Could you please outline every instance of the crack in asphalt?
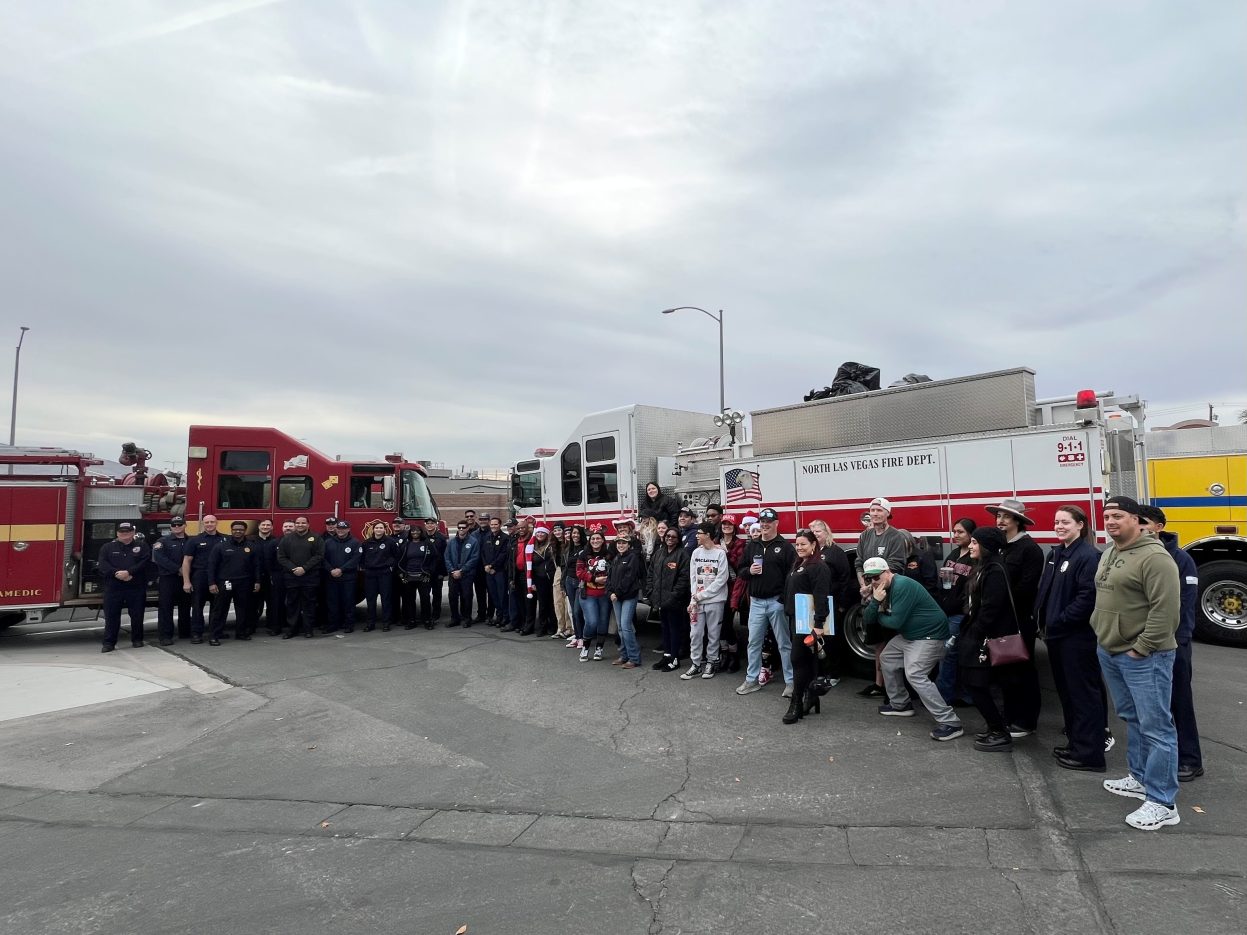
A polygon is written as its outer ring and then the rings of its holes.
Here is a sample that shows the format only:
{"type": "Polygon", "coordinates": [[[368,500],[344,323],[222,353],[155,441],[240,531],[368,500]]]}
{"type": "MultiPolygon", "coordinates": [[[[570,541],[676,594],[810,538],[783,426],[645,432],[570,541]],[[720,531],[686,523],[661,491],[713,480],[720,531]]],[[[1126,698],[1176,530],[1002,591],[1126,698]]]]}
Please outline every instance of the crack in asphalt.
{"type": "Polygon", "coordinates": [[[1116,928],[1106,909],[1103,895],[1093,873],[1087,864],[1080,848],[1068,828],[1068,824],[1056,802],[1045,778],[1035,764],[1029,752],[1015,750],[1012,760],[1028,807],[1035,820],[1036,828],[1046,833],[1049,842],[1065,863],[1073,869],[1081,895],[1087,903],[1098,928],[1105,935],[1116,935],[1116,928]]]}
{"type": "Polygon", "coordinates": [[[641,676],[636,683],[638,690],[621,700],[616,713],[622,715],[624,719],[623,725],[611,732],[609,736],[614,754],[620,754],[619,741],[621,736],[631,725],[631,714],[625,709],[629,702],[644,695],[648,689],[646,682],[647,672],[642,672],[641,676]]]}
{"type": "Polygon", "coordinates": [[[656,883],[648,884],[638,878],[638,870],[643,866],[652,866],[661,862],[641,858],[633,862],[630,873],[633,891],[641,901],[647,905],[651,912],[651,916],[646,935],[660,935],[665,927],[661,917],[662,903],[667,893],[669,877],[678,862],[674,860],[667,861],[666,866],[656,883]],[[658,891],[654,898],[647,894],[646,889],[652,890],[656,886],[658,891]]]}

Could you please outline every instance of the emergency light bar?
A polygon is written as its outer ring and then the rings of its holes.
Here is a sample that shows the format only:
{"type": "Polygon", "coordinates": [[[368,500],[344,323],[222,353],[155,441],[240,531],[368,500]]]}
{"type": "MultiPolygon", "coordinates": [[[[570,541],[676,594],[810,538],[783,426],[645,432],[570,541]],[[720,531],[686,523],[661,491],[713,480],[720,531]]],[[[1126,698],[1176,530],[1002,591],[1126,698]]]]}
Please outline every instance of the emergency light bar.
{"type": "Polygon", "coordinates": [[[1097,404],[1097,395],[1095,391],[1090,389],[1078,391],[1076,395],[1076,409],[1083,409],[1096,408],[1097,404]]]}

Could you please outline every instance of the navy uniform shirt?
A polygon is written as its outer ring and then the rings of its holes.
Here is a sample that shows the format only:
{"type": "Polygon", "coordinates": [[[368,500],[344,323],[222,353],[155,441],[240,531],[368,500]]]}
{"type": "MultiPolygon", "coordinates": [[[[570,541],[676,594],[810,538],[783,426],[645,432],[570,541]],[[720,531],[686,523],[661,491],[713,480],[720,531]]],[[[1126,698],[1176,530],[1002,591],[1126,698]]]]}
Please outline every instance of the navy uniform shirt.
{"type": "Polygon", "coordinates": [[[192,576],[207,574],[212,552],[218,544],[229,538],[219,532],[211,534],[202,533],[190,538],[185,548],[184,556],[192,558],[191,571],[192,576]]]}
{"type": "Polygon", "coordinates": [[[396,541],[387,535],[379,539],[370,537],[361,544],[362,566],[367,575],[379,575],[392,573],[397,559],[398,545],[396,541]]]}
{"type": "Polygon", "coordinates": [[[180,576],[182,563],[190,538],[184,535],[178,536],[171,533],[164,536],[152,546],[152,558],[160,576],[180,576]]]}
{"type": "Polygon", "coordinates": [[[145,542],[136,538],[128,546],[118,539],[105,544],[101,549],[98,558],[98,571],[106,587],[133,587],[146,588],[148,567],[151,559],[151,549],[145,542]],[[131,581],[122,581],[115,578],[115,573],[123,570],[129,572],[132,577],[131,581]]]}
{"type": "Polygon", "coordinates": [[[259,551],[250,540],[236,541],[230,536],[213,550],[209,564],[209,579],[211,584],[219,584],[224,581],[253,581],[257,579],[260,568],[259,551]]]}

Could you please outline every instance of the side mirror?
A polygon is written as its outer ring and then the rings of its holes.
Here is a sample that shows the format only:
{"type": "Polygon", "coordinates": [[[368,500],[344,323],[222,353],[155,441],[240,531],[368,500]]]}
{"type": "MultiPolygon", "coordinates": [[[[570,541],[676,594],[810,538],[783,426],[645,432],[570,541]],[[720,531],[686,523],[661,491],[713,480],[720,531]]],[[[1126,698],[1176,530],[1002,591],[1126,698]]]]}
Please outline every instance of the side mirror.
{"type": "Polygon", "coordinates": [[[395,478],[392,476],[385,476],[382,480],[382,510],[391,511],[395,509],[395,478]]]}

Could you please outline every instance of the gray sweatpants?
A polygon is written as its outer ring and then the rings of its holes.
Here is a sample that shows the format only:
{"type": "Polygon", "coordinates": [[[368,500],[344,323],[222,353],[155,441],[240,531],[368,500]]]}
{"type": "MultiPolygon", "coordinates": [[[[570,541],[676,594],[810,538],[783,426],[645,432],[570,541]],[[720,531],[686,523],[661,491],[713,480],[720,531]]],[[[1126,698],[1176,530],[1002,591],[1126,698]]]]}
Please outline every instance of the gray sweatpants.
{"type": "Polygon", "coordinates": [[[904,683],[906,677],[924,705],[939,724],[960,725],[960,720],[954,709],[945,702],[929,675],[942,659],[945,651],[943,640],[908,640],[897,634],[883,648],[880,661],[886,693],[891,707],[898,708],[908,703],[908,695],[904,683]]]}
{"type": "Polygon", "coordinates": [[[718,602],[706,604],[699,604],[696,622],[691,624],[691,660],[693,664],[701,665],[706,661],[716,665],[719,661],[719,643],[726,602],[718,602]],[[708,641],[707,652],[703,653],[703,641],[708,641]]]}

